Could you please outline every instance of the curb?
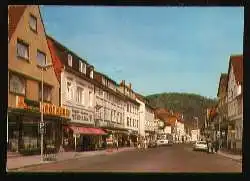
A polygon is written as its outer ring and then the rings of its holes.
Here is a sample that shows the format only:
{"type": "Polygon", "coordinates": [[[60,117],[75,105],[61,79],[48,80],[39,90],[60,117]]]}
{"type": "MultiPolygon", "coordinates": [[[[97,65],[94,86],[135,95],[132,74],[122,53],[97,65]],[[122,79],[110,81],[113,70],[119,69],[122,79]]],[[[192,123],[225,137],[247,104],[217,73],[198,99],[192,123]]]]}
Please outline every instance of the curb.
{"type": "Polygon", "coordinates": [[[242,158],[239,159],[233,158],[222,153],[223,152],[218,152],[217,155],[219,155],[223,157],[225,157],[238,162],[242,163],[242,158]]]}
{"type": "Polygon", "coordinates": [[[41,163],[42,162],[33,164],[30,165],[27,165],[16,168],[8,169],[6,166],[6,171],[10,172],[13,171],[15,171],[13,172],[20,170],[18,169],[30,168],[28,167],[38,166],[51,163],[55,163],[67,161],[73,160],[81,158],[95,156],[100,155],[98,156],[103,155],[111,155],[117,153],[119,153],[125,151],[130,151],[135,149],[133,148],[124,150],[121,151],[108,153],[105,151],[98,154],[88,155],[83,155],[75,156],[72,158],[62,160],[54,161],[49,161],[41,163]]]}

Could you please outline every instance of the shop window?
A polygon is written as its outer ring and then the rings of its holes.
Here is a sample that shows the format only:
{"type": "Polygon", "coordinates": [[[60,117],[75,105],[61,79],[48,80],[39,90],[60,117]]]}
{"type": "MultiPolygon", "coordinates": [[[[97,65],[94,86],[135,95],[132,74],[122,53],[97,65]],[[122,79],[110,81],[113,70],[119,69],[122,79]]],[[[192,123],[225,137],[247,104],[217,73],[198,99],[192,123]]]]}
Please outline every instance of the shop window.
{"type": "Polygon", "coordinates": [[[17,42],[17,57],[23,58],[24,59],[29,60],[29,45],[23,41],[18,39],[17,42]]]}
{"type": "MultiPolygon", "coordinates": [[[[47,85],[43,85],[43,100],[47,102],[51,102],[52,100],[52,87],[47,85]]],[[[41,84],[39,84],[39,98],[41,101],[42,97],[42,90],[41,92],[42,88],[41,84]]]]}
{"type": "Polygon", "coordinates": [[[29,26],[32,31],[37,32],[37,19],[34,15],[30,14],[29,21],[29,26]]]}
{"type": "Polygon", "coordinates": [[[24,78],[23,77],[12,74],[10,74],[9,81],[9,86],[10,92],[18,94],[25,95],[26,91],[26,82],[24,78]]]}

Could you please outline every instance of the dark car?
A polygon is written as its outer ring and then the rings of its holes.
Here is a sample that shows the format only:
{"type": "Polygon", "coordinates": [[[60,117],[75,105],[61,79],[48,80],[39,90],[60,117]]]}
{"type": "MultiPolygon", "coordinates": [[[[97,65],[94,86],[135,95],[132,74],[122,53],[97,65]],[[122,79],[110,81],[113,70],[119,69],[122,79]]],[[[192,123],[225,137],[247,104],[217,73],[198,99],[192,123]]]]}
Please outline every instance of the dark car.
{"type": "Polygon", "coordinates": [[[157,145],[156,141],[152,140],[149,142],[149,143],[148,147],[153,148],[157,147],[157,145]]]}

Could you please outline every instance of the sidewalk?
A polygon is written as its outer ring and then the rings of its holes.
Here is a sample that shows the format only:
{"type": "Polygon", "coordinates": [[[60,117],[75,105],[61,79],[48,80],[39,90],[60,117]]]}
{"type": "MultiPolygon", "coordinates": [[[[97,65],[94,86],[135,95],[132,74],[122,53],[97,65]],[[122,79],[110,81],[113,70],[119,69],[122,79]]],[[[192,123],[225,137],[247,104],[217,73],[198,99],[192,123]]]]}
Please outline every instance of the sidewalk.
{"type": "Polygon", "coordinates": [[[89,157],[99,155],[109,155],[125,151],[133,150],[136,148],[134,147],[126,147],[124,148],[119,148],[118,150],[114,149],[113,150],[112,152],[108,152],[107,150],[96,151],[78,152],[66,152],[58,153],[57,155],[57,159],[56,161],[42,162],[39,160],[41,159],[40,155],[30,156],[24,156],[9,158],[7,158],[6,170],[14,170],[19,168],[30,167],[36,165],[44,164],[49,163],[53,163],[63,161],[80,158],[87,157],[89,157]]]}
{"type": "Polygon", "coordinates": [[[231,159],[239,162],[242,162],[242,155],[235,155],[227,153],[223,151],[218,151],[217,154],[231,159]]]}

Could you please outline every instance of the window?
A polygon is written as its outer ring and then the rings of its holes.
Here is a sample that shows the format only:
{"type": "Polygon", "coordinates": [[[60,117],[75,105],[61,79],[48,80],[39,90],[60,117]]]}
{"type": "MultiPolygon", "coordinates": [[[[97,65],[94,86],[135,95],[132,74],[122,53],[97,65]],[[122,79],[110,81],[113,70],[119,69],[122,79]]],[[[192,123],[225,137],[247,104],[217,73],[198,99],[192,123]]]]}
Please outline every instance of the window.
{"type": "Polygon", "coordinates": [[[37,61],[38,65],[46,65],[46,54],[42,52],[39,50],[37,50],[37,61]]]}
{"type": "Polygon", "coordinates": [[[68,65],[72,67],[72,55],[68,54],[68,65]]]}
{"type": "Polygon", "coordinates": [[[83,89],[81,87],[77,87],[76,98],[76,102],[82,104],[83,104],[83,89]]]}
{"type": "Polygon", "coordinates": [[[34,15],[30,15],[29,22],[30,29],[35,32],[37,32],[37,19],[34,15]]]}
{"type": "Polygon", "coordinates": [[[29,45],[20,40],[18,40],[17,43],[17,56],[28,60],[29,58],[29,45]]]}
{"type": "Polygon", "coordinates": [[[127,117],[127,126],[129,126],[129,117],[127,117]]]}
{"type": "Polygon", "coordinates": [[[89,91],[89,106],[92,107],[93,105],[93,96],[92,91],[89,91]]]}
{"type": "Polygon", "coordinates": [[[90,73],[90,78],[93,79],[93,70],[91,70],[90,73]]]}
{"type": "MultiPolygon", "coordinates": [[[[52,96],[52,87],[51,86],[43,85],[43,100],[49,102],[51,102],[52,96]]],[[[41,83],[39,85],[39,98],[41,101],[42,97],[42,90],[41,92],[42,88],[41,83]]]]}
{"type": "Polygon", "coordinates": [[[127,112],[129,112],[129,104],[127,104],[127,112]]]}
{"type": "Polygon", "coordinates": [[[81,60],[79,60],[79,71],[82,72],[83,72],[83,62],[82,64],[81,60]]]}
{"type": "Polygon", "coordinates": [[[73,89],[72,82],[71,81],[67,81],[67,91],[66,89],[67,93],[67,98],[68,100],[72,100],[73,98],[73,89]]]}
{"type": "Polygon", "coordinates": [[[21,77],[16,75],[10,74],[9,82],[9,86],[10,92],[20,94],[25,95],[25,90],[26,84],[25,79],[21,77]]]}
{"type": "Polygon", "coordinates": [[[83,67],[83,73],[86,74],[86,64],[84,62],[83,67]]]}

